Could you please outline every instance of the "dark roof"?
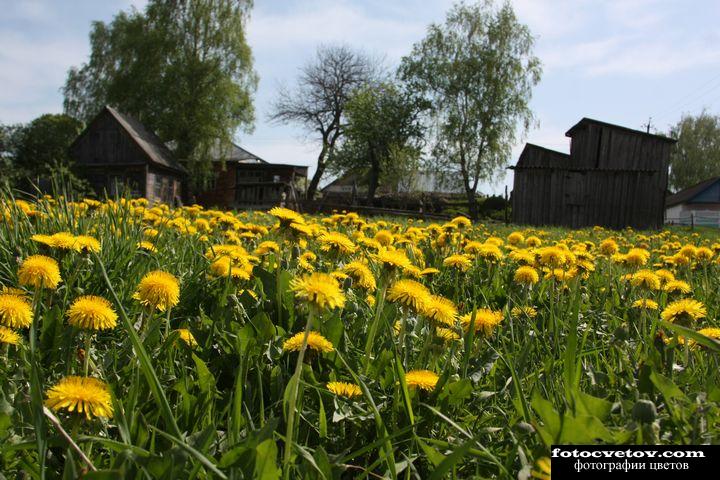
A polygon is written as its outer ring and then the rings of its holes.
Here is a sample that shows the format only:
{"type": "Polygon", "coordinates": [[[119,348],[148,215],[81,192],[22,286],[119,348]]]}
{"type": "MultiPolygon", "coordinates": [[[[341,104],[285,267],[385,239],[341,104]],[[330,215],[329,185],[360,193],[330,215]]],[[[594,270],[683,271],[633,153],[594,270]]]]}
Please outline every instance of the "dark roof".
{"type": "Polygon", "coordinates": [[[210,152],[211,159],[215,162],[226,161],[234,161],[242,163],[260,163],[264,164],[268,162],[234,143],[231,143],[229,147],[225,149],[221,148],[219,142],[216,142],[210,152]]]}
{"type": "Polygon", "coordinates": [[[688,202],[697,195],[701,193],[718,181],[720,181],[720,177],[713,177],[682,190],[666,198],[666,207],[672,206],[688,202]]]}
{"type": "Polygon", "coordinates": [[[516,166],[508,168],[514,169],[531,168],[563,168],[570,165],[570,155],[566,153],[553,150],[535,144],[527,143],[521,153],[516,166]],[[538,152],[538,154],[533,154],[533,152],[538,152]]]}
{"type": "Polygon", "coordinates": [[[176,161],[172,153],[156,134],[148,129],[140,122],[129,115],[120,112],[109,106],[105,106],[104,110],[111,114],[115,119],[145,153],[152,162],[162,167],[169,168],[181,172],[186,173],[186,169],[176,161]]]}
{"type": "Polygon", "coordinates": [[[572,137],[573,133],[578,130],[583,129],[589,124],[594,124],[602,126],[620,130],[634,134],[646,136],[654,138],[658,140],[673,143],[675,143],[677,140],[665,136],[654,134],[617,125],[593,119],[585,117],[567,131],[565,135],[568,137],[572,137]]]}

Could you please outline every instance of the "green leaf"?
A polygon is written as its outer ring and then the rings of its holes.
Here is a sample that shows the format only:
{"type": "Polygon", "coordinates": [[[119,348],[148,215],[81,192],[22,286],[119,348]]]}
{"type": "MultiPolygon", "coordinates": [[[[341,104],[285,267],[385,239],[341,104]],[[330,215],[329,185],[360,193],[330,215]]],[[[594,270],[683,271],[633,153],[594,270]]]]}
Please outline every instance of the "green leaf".
{"type": "Polygon", "coordinates": [[[650,378],[652,382],[668,403],[669,402],[674,399],[686,399],[685,395],[670,379],[655,371],[650,374],[650,378]]]}
{"type": "Polygon", "coordinates": [[[201,391],[205,393],[211,393],[215,386],[215,379],[205,363],[193,352],[192,357],[195,364],[198,375],[198,380],[197,382],[199,386],[201,391]]]}
{"type": "Polygon", "coordinates": [[[281,472],[277,465],[277,447],[276,442],[272,439],[267,439],[259,444],[256,448],[256,456],[254,474],[254,479],[265,480],[276,480],[280,478],[281,472]]]}
{"type": "Polygon", "coordinates": [[[707,348],[716,353],[720,353],[720,342],[714,339],[701,334],[696,331],[680,325],[665,321],[661,321],[661,325],[666,328],[675,332],[679,335],[693,340],[699,344],[707,348]]]}
{"type": "Polygon", "coordinates": [[[603,421],[607,419],[611,412],[613,404],[608,401],[588,394],[583,392],[577,392],[575,398],[576,413],[583,415],[589,415],[594,416],[603,421]]]}
{"type": "Polygon", "coordinates": [[[532,393],[531,405],[543,423],[543,425],[535,425],[544,442],[548,447],[558,439],[562,428],[561,417],[555,409],[551,402],[544,399],[537,390],[532,393]]]}
{"type": "Polygon", "coordinates": [[[446,456],[437,451],[437,450],[418,438],[418,443],[421,447],[427,458],[434,467],[439,466],[442,461],[446,458],[446,456]]]}
{"type": "Polygon", "coordinates": [[[431,474],[428,480],[442,480],[445,476],[465,455],[470,449],[475,440],[469,440],[460,446],[455,448],[451,454],[444,458],[431,474]]]}
{"type": "Polygon", "coordinates": [[[573,416],[567,411],[563,417],[562,426],[562,431],[558,439],[557,443],[579,444],[585,444],[594,443],[599,440],[612,443],[614,439],[612,434],[603,424],[599,419],[593,416],[585,415],[573,416]]]}

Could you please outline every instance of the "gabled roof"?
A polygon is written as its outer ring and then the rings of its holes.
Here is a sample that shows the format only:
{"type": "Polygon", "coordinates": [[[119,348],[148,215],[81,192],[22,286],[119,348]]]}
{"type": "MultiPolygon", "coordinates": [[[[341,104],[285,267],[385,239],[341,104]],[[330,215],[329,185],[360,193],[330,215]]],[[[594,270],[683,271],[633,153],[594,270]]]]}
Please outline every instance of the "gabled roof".
{"type": "Polygon", "coordinates": [[[651,137],[661,141],[672,143],[676,143],[677,140],[664,136],[633,129],[593,119],[584,116],[580,121],[568,130],[565,135],[571,138],[576,131],[586,128],[589,124],[593,124],[611,128],[621,130],[629,133],[651,137]]]}
{"type": "Polygon", "coordinates": [[[108,112],[130,136],[135,142],[144,152],[152,162],[160,166],[186,173],[186,169],[176,161],[172,153],[156,134],[146,128],[143,124],[133,117],[122,113],[109,106],[105,106],[104,111],[108,112]]]}
{"type": "Polygon", "coordinates": [[[267,161],[250,152],[234,143],[230,144],[229,148],[222,149],[219,143],[217,141],[209,153],[213,162],[221,162],[219,161],[246,163],[268,163],[267,161]]]}
{"type": "Polygon", "coordinates": [[[720,180],[720,177],[713,177],[687,188],[667,197],[666,200],[666,207],[669,207],[687,202],[713,185],[720,180]]]}

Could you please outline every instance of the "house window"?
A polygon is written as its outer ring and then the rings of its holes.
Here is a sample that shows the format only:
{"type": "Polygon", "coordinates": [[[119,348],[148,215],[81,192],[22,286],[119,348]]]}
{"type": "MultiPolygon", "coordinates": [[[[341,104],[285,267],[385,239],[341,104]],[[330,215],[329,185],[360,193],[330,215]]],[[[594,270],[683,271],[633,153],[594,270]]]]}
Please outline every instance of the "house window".
{"type": "Polygon", "coordinates": [[[280,175],[273,175],[273,182],[276,183],[280,183],[280,175]]]}

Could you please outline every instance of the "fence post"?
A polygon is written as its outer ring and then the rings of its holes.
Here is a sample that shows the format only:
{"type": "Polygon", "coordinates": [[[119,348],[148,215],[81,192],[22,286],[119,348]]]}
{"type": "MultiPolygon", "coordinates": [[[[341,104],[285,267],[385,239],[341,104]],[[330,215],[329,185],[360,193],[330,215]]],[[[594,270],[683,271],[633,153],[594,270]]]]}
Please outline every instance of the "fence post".
{"type": "Polygon", "coordinates": [[[694,212],[691,212],[691,217],[690,215],[691,223],[691,230],[694,230],[695,219],[695,215],[694,212]]]}

